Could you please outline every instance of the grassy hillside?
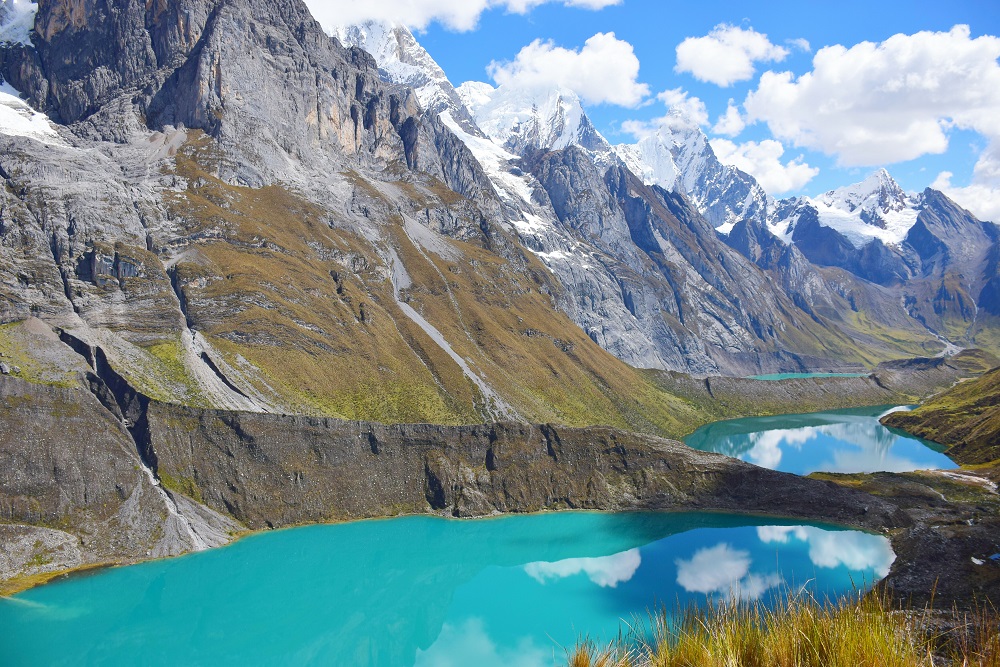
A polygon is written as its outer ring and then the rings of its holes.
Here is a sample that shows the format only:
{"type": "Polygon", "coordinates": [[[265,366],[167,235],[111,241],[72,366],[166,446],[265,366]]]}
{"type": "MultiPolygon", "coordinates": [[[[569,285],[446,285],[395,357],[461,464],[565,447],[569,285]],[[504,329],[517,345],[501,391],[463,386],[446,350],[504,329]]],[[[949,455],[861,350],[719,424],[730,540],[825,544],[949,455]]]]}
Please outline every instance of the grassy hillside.
{"type": "Polygon", "coordinates": [[[542,264],[496,228],[481,231],[477,208],[432,178],[403,172],[375,181],[353,172],[343,174],[351,196],[344,210],[321,207],[280,186],[255,189],[229,185],[212,175],[213,146],[196,138],[178,156],[176,170],[190,186],[172,197],[171,213],[182,227],[184,249],[172,270],[189,326],[204,336],[233,368],[253,368],[246,376],[260,393],[276,397],[284,411],[383,422],[479,423],[487,418],[486,398],[455,360],[403,307],[412,308],[437,331],[460,358],[520,415],[530,421],[578,425],[603,424],[680,437],[708,418],[699,407],[658,387],[654,381],[602,349],[554,305],[560,288],[542,264]],[[446,235],[431,231],[415,220],[436,217],[455,219],[461,229],[446,235]],[[378,239],[361,236],[349,216],[361,210],[378,230],[378,239]]]}
{"type": "Polygon", "coordinates": [[[977,464],[993,462],[1000,459],[1000,368],[996,368],[977,379],[962,382],[936,396],[913,412],[891,414],[883,420],[886,425],[902,429],[921,437],[951,446],[947,453],[956,460],[964,464],[977,464]]]}

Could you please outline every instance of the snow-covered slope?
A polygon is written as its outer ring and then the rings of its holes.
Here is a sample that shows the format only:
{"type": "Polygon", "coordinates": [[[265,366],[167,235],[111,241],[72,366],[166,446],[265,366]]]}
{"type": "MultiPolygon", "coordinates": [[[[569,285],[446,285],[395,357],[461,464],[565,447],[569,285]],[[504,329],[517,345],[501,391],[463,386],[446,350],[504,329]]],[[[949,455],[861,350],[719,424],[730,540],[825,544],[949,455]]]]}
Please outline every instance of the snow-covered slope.
{"type": "Polygon", "coordinates": [[[0,134],[32,138],[43,143],[65,145],[64,141],[57,132],[54,125],[46,115],[31,108],[27,103],[20,99],[19,92],[6,83],[0,83],[0,134]]]}
{"type": "Polygon", "coordinates": [[[570,90],[556,89],[542,91],[513,88],[509,86],[494,87],[485,82],[468,82],[458,87],[457,92],[481,129],[498,144],[521,156],[529,149],[559,150],[574,145],[594,153],[606,152],[611,148],[606,140],[594,127],[584,111],[579,96],[570,90]]]}
{"type": "Polygon", "coordinates": [[[374,56],[384,80],[413,88],[422,107],[434,113],[449,111],[452,118],[467,133],[477,136],[482,136],[444,71],[430,55],[417,41],[408,28],[402,25],[377,21],[369,21],[362,24],[338,27],[332,32],[344,46],[359,47],[374,56]]]}
{"type": "Polygon", "coordinates": [[[885,169],[880,169],[859,183],[835,189],[815,198],[801,198],[793,208],[790,216],[772,220],[769,225],[773,233],[786,242],[792,241],[797,222],[804,207],[810,207],[816,211],[820,225],[834,229],[847,239],[855,248],[863,248],[876,238],[888,246],[900,246],[915,223],[924,202],[921,194],[904,192],[885,169]]]}
{"type": "Polygon", "coordinates": [[[4,0],[0,6],[0,43],[19,43],[31,46],[29,34],[33,28],[38,5],[28,0],[4,0]]]}
{"type": "Polygon", "coordinates": [[[736,168],[720,163],[709,143],[708,138],[698,125],[678,110],[671,110],[657,131],[634,144],[621,144],[614,147],[614,152],[632,172],[641,177],[646,184],[680,191],[689,197],[700,211],[721,234],[728,234],[739,220],[749,217],[757,217],[763,224],[770,199],[754,178],[736,168]]]}

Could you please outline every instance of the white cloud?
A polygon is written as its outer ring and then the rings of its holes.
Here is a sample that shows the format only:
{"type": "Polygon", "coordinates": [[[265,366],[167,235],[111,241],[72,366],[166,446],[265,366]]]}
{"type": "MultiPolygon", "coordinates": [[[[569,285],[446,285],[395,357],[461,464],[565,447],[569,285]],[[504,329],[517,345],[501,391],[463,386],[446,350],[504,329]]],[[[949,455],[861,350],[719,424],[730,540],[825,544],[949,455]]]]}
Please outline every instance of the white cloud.
{"type": "Polygon", "coordinates": [[[697,97],[691,96],[681,88],[677,88],[657,93],[656,98],[667,106],[669,112],[661,117],[654,118],[648,121],[630,120],[624,121],[621,126],[623,131],[641,139],[654,135],[660,128],[665,127],[671,129],[686,129],[706,125],[709,120],[707,109],[703,101],[697,97]]]}
{"type": "Polygon", "coordinates": [[[490,75],[498,85],[531,90],[548,90],[554,88],[567,88],[577,93],[583,101],[594,104],[607,103],[631,107],[638,106],[650,93],[648,86],[637,81],[640,64],[631,44],[615,37],[614,33],[598,33],[588,39],[579,51],[557,46],[551,42],[537,40],[522,48],[513,62],[491,63],[488,69],[490,75]]]}
{"type": "Polygon", "coordinates": [[[786,43],[802,51],[811,53],[812,49],[809,41],[803,38],[798,38],[794,39],[789,39],[786,43]]]}
{"type": "Polygon", "coordinates": [[[439,22],[452,30],[465,31],[475,29],[481,14],[488,9],[498,8],[514,13],[523,14],[540,5],[556,2],[565,6],[596,10],[615,5],[621,4],[622,0],[379,0],[375,2],[360,2],[356,0],[305,0],[315,18],[329,31],[338,26],[359,23],[369,20],[377,20],[404,24],[412,29],[421,30],[433,22],[439,22]]]}
{"type": "Polygon", "coordinates": [[[948,146],[947,130],[953,127],[975,130],[991,138],[1000,138],[1000,38],[987,35],[971,40],[968,26],[957,26],[948,32],[920,32],[913,35],[898,34],[879,44],[864,42],[849,48],[838,45],[821,48],[813,57],[813,70],[797,78],[790,73],[764,72],[756,90],[751,92],[744,103],[750,122],[765,121],[774,137],[836,156],[842,166],[882,165],[944,152],[948,146]]]}
{"type": "Polygon", "coordinates": [[[628,551],[606,557],[584,558],[573,558],[551,563],[545,562],[536,562],[525,565],[524,569],[526,573],[540,583],[544,583],[550,579],[561,579],[585,572],[592,582],[602,587],[615,587],[620,583],[629,581],[634,575],[641,563],[641,555],[637,548],[628,551]]]}
{"type": "Polygon", "coordinates": [[[702,37],[689,37],[676,47],[676,72],[690,72],[696,79],[722,86],[729,86],[736,82],[750,79],[755,75],[755,62],[781,61],[790,53],[787,49],[772,44],[766,36],[753,30],[720,23],[709,35],[702,37]]]}
{"type": "Polygon", "coordinates": [[[691,96],[681,88],[666,90],[656,95],[657,99],[663,102],[671,110],[679,112],[693,122],[700,126],[708,123],[709,117],[705,104],[699,97],[691,96]]]}
{"type": "Polygon", "coordinates": [[[721,115],[712,129],[712,133],[733,137],[738,135],[745,129],[745,122],[732,99],[730,99],[725,113],[721,115]]]}
{"type": "Polygon", "coordinates": [[[972,181],[968,186],[962,187],[951,184],[953,173],[948,171],[941,172],[931,187],[941,191],[982,220],[1000,223],[1000,141],[994,141],[982,154],[975,166],[972,181]]]}
{"type": "Polygon", "coordinates": [[[780,142],[770,139],[759,142],[750,141],[738,145],[729,140],[716,138],[709,141],[718,158],[723,164],[732,165],[753,176],[769,195],[775,196],[801,188],[818,174],[820,170],[805,163],[801,155],[783,164],[780,159],[784,153],[784,148],[780,142]]]}

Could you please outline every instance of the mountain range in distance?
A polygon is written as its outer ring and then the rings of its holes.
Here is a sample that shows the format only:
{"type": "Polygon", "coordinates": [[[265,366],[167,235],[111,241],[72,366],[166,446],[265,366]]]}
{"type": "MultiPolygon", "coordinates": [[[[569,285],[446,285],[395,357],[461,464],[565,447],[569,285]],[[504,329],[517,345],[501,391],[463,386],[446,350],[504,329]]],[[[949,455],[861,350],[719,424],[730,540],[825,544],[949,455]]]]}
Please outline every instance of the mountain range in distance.
{"type": "Polygon", "coordinates": [[[329,36],[300,0],[47,1],[4,3],[0,26],[0,393],[5,409],[0,447],[0,538],[13,558],[0,561],[0,583],[95,564],[173,555],[227,543],[240,530],[409,513],[473,516],[544,509],[728,509],[850,522],[872,528],[898,525],[867,496],[814,479],[788,477],[668,442],[710,421],[753,412],[911,402],[995,364],[1000,347],[1000,250],[996,225],[978,220],[937,191],[904,193],[886,172],[815,198],[774,200],[747,174],[720,162],[699,127],[675,112],[658,131],[633,145],[613,146],[594,128],[575,95],[558,89],[527,93],[473,83],[455,88],[410,32],[398,27],[366,23],[329,36]],[[808,371],[867,373],[871,376],[765,384],[741,376],[808,371]]]}
{"type": "MultiPolygon", "coordinates": [[[[150,397],[196,406],[401,422],[465,423],[504,418],[583,424],[596,422],[668,433],[681,433],[697,410],[661,390],[651,372],[674,371],[699,376],[812,371],[862,371],[890,359],[951,353],[966,346],[998,351],[997,227],[976,219],[939,192],[904,193],[885,171],[817,198],[774,200],[751,176],[718,160],[701,129],[678,112],[637,144],[613,146],[596,130],[573,92],[512,90],[475,82],[456,87],[407,29],[378,23],[342,28],[333,40],[297,1],[268,18],[253,0],[216,10],[212,2],[178,0],[150,10],[118,2],[71,20],[60,2],[43,4],[36,15],[5,19],[21,31],[0,49],[3,125],[0,310],[11,350],[25,343],[23,322],[32,317],[106,356],[109,364],[150,397]]],[[[32,344],[17,365],[48,381],[63,382],[80,368],[58,350],[32,344]]]]}
{"type": "MultiPolygon", "coordinates": [[[[582,282],[573,271],[591,252],[587,245],[616,245],[608,254],[638,269],[642,259],[626,256],[637,249],[647,260],[677,250],[690,256],[695,244],[705,251],[721,242],[755,264],[792,299],[791,321],[796,329],[808,330],[812,325],[797,314],[854,339],[858,348],[848,358],[863,365],[885,353],[883,343],[912,354],[952,351],[957,347],[980,345],[990,347],[995,316],[997,226],[980,221],[939,192],[905,193],[883,168],[862,181],[812,198],[774,199],[749,175],[718,160],[701,128],[677,110],[669,113],[659,130],[635,143],[612,146],[591,124],[576,93],[566,90],[531,91],[470,81],[456,89],[406,27],[374,22],[338,30],[338,39],[375,55],[385,81],[414,87],[424,107],[440,115],[476,156],[511,209],[510,222],[563,283],[582,282]],[[713,239],[702,227],[694,244],[678,243],[676,234],[643,233],[627,220],[613,241],[611,229],[587,230],[587,240],[572,232],[586,229],[560,203],[567,197],[553,193],[531,168],[538,152],[581,150],[597,168],[597,176],[626,172],[644,188],[680,195],[716,232],[713,239]],[[534,194],[543,189],[555,205],[547,206],[534,194]]],[[[702,280],[716,290],[713,298],[700,297],[700,323],[691,322],[681,296],[675,309],[661,307],[677,294],[669,284],[669,272],[652,270],[641,279],[643,295],[637,300],[631,288],[620,301],[636,326],[631,331],[610,333],[591,322],[608,320],[577,307],[573,316],[595,341],[633,365],[697,372],[744,372],[748,357],[743,350],[720,357],[715,350],[738,347],[733,338],[761,338],[802,356],[832,357],[822,344],[806,350],[788,342],[786,313],[780,299],[757,304],[735,291],[732,280],[713,281],[720,268],[687,264],[685,274],[699,276],[679,292],[696,293],[702,280]],[[749,317],[743,320],[715,307],[713,300],[739,304],[749,317]],[[668,335],[658,328],[667,316],[680,321],[668,335]],[[683,341],[684,360],[670,354],[683,341]],[[722,327],[705,326],[711,319],[722,327]]],[[[758,354],[750,364],[767,364],[758,354]]],[[[724,248],[711,254],[732,257],[724,248]]]]}

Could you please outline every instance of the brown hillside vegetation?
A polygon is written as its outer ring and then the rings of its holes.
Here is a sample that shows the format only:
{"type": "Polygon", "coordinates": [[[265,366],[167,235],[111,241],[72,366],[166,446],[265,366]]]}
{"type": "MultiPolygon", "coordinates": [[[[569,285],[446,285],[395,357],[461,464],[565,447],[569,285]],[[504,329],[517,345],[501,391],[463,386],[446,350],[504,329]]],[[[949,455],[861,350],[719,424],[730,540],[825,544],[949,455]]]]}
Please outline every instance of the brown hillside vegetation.
{"type": "Polygon", "coordinates": [[[977,379],[962,382],[936,396],[914,411],[891,414],[883,420],[885,424],[949,446],[948,455],[962,464],[984,464],[1000,459],[1000,368],[996,368],[977,379]]]}

